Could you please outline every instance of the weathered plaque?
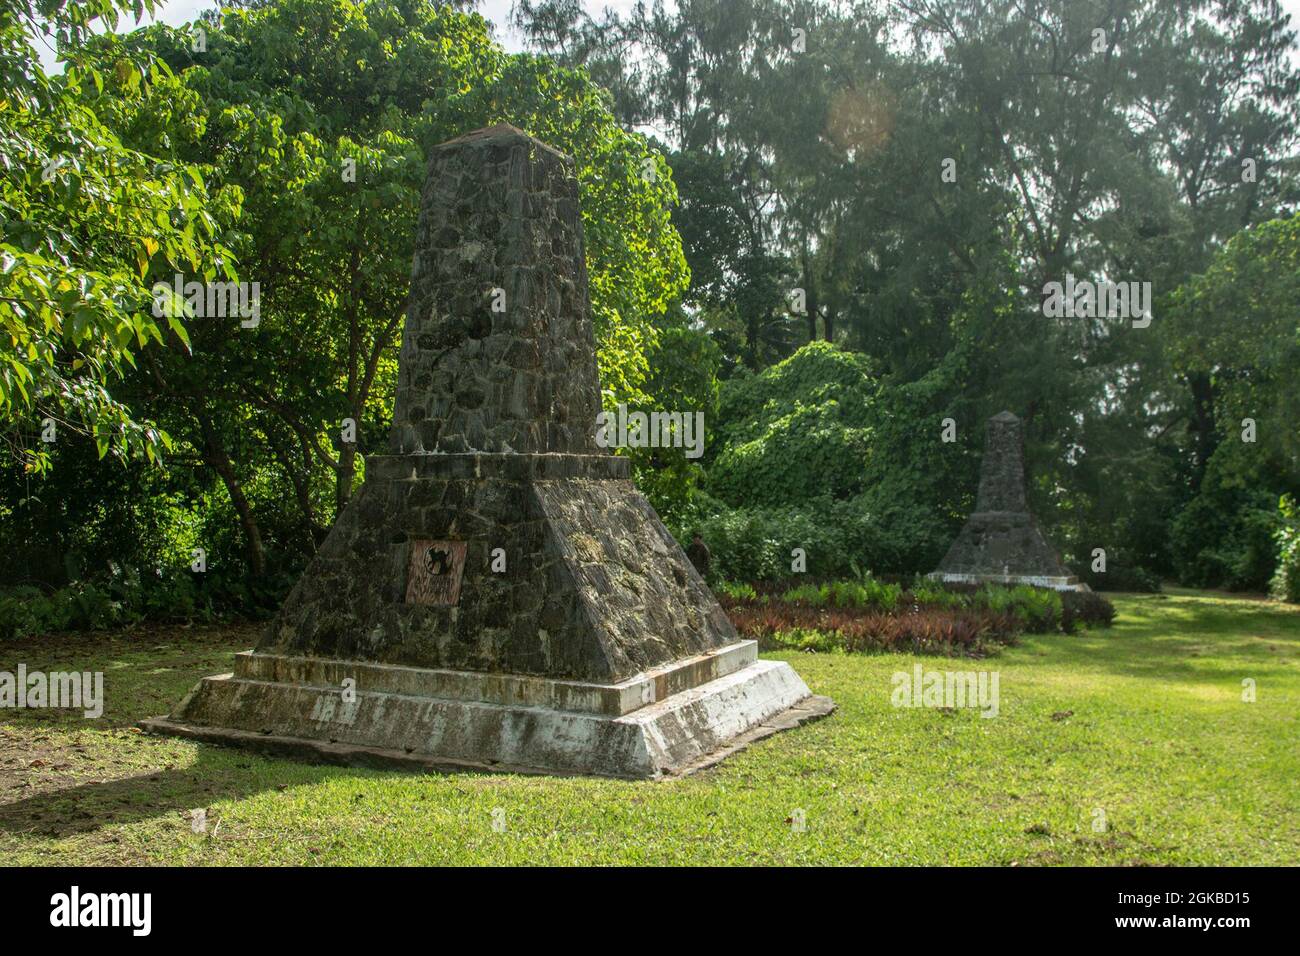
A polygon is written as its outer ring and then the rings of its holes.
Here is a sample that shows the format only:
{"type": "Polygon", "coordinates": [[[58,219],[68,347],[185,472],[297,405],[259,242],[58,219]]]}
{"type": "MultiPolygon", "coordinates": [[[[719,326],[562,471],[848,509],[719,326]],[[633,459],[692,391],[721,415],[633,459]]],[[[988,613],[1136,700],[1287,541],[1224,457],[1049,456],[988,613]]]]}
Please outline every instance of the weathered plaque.
{"type": "Polygon", "coordinates": [[[466,542],[455,541],[414,540],[411,544],[406,603],[439,606],[452,606],[458,603],[467,547],[466,542]]]}

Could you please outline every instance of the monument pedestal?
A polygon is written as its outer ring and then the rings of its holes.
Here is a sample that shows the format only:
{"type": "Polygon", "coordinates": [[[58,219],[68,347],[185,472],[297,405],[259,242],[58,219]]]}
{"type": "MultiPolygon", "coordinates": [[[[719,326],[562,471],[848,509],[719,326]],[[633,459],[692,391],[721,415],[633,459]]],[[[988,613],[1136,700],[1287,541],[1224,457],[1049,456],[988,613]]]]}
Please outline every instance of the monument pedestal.
{"type": "Polygon", "coordinates": [[[329,762],[431,769],[487,769],[652,779],[697,770],[764,736],[828,714],[834,704],[812,693],[787,663],[758,660],[755,641],[741,641],[707,587],[627,476],[628,461],[605,454],[433,454],[371,456],[364,484],[273,621],[257,651],[238,653],[234,673],[202,679],[169,717],[143,721],[144,730],[329,762]],[[428,557],[445,553],[447,566],[433,575],[428,557]]]}
{"type": "Polygon", "coordinates": [[[517,675],[415,668],[245,652],[237,655],[235,673],[204,678],[181,703],[174,718],[155,718],[142,724],[149,731],[252,748],[268,753],[350,764],[420,769],[470,769],[654,779],[698,770],[762,737],[829,713],[833,706],[827,698],[814,697],[788,663],[757,660],[755,643],[745,641],[613,684],[596,684],[517,675]]]}

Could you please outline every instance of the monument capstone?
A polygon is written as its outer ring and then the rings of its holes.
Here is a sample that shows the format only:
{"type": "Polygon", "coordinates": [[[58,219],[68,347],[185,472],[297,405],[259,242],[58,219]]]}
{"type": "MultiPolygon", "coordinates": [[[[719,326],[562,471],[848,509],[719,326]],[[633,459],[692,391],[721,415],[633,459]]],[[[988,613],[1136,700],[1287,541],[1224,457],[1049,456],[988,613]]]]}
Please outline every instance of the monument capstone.
{"type": "Polygon", "coordinates": [[[987,582],[1034,585],[1061,590],[1089,590],[1067,569],[1028,509],[1024,472],[1023,427],[1019,418],[1007,410],[988,419],[975,512],[971,515],[931,578],[955,582],[987,582]]]}
{"type": "Polygon", "coordinates": [[[145,730],[337,762],[448,768],[464,767],[653,778],[706,766],[751,741],[830,712],[830,700],[814,696],[788,663],[758,660],[755,641],[740,640],[707,586],[629,477],[629,462],[595,445],[599,393],[576,178],[572,159],[504,124],[464,135],[433,150],[422,197],[388,453],[368,458],[364,482],[254,650],[237,654],[234,673],[202,679],[169,717],[144,721],[145,730]]]}

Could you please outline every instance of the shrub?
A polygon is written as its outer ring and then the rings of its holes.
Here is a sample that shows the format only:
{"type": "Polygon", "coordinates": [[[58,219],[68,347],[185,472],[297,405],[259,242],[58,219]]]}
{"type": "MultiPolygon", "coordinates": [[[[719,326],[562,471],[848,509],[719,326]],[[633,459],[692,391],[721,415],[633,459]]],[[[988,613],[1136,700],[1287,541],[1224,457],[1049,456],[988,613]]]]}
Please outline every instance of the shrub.
{"type": "Polygon", "coordinates": [[[896,614],[877,612],[820,611],[805,606],[787,605],[770,605],[765,607],[736,607],[728,611],[737,629],[744,637],[758,639],[768,646],[817,651],[835,650],[849,652],[884,651],[967,656],[984,656],[998,643],[1013,643],[1016,623],[1009,617],[988,612],[947,612],[935,610],[911,610],[896,614]]]}
{"type": "Polygon", "coordinates": [[[727,598],[738,601],[748,600],[753,601],[758,599],[757,593],[751,584],[732,582],[723,580],[717,583],[713,588],[716,595],[721,598],[727,598]]]}
{"type": "Polygon", "coordinates": [[[1276,548],[1275,536],[1278,525],[1277,510],[1268,492],[1213,488],[1200,494],[1185,506],[1171,524],[1170,543],[1180,584],[1201,588],[1224,588],[1236,591],[1264,591],[1275,572],[1276,548]]]}
{"type": "Polygon", "coordinates": [[[914,603],[920,605],[951,608],[968,606],[970,601],[967,595],[941,582],[918,576],[910,586],[909,592],[914,603]]]}
{"type": "Polygon", "coordinates": [[[724,602],[732,622],[742,636],[761,641],[763,645],[807,650],[878,651],[908,651],[917,653],[978,656],[989,653],[994,645],[1013,643],[1021,625],[1014,615],[992,611],[986,608],[945,609],[910,606],[891,612],[859,607],[839,608],[802,602],[777,601],[724,602]]]}
{"type": "Polygon", "coordinates": [[[719,449],[708,470],[709,493],[736,505],[782,508],[826,495],[838,499],[853,497],[863,489],[865,465],[871,446],[870,417],[879,385],[868,358],[822,341],[807,344],[785,360],[757,374],[735,377],[723,383],[713,439],[719,449]]]}
{"type": "Polygon", "coordinates": [[[956,654],[986,654],[993,645],[1013,643],[1019,633],[1073,632],[1080,624],[1108,626],[1116,613],[1108,600],[1090,592],[1061,592],[1024,585],[1009,587],[1000,585],[948,584],[917,578],[907,591],[901,585],[864,577],[857,580],[805,584],[784,590],[770,584],[751,587],[729,585],[719,591],[719,598],[739,633],[769,645],[810,650],[907,650],[923,653],[956,654]]]}
{"type": "Polygon", "coordinates": [[[1082,568],[1079,579],[1087,584],[1095,591],[1111,591],[1145,593],[1159,593],[1162,589],[1159,576],[1146,568],[1131,562],[1126,554],[1108,554],[1107,568],[1104,573],[1096,573],[1091,570],[1091,562],[1087,560],[1080,560],[1073,566],[1082,568]]]}
{"type": "Polygon", "coordinates": [[[1293,497],[1288,495],[1282,497],[1279,503],[1281,522],[1275,534],[1277,546],[1277,558],[1276,569],[1270,585],[1271,594],[1277,599],[1300,604],[1300,506],[1293,497]]]}
{"type": "Polygon", "coordinates": [[[1062,629],[1067,633],[1073,633],[1077,626],[1081,624],[1085,627],[1111,627],[1116,611],[1114,605],[1106,598],[1094,592],[1082,591],[1069,591],[1061,593],[1062,605],[1062,629]]]}
{"type": "Polygon", "coordinates": [[[884,610],[893,610],[903,593],[899,585],[882,582],[869,577],[855,581],[835,581],[821,585],[810,583],[791,588],[781,594],[780,600],[786,603],[803,604],[814,607],[859,608],[875,607],[884,610]]]}
{"type": "Polygon", "coordinates": [[[205,575],[201,586],[187,570],[143,579],[133,567],[111,565],[109,576],[94,582],[78,581],[48,593],[36,587],[20,586],[0,591],[0,638],[28,637],[67,630],[95,630],[126,625],[145,619],[167,621],[211,620],[214,616],[214,602],[233,609],[242,606],[253,606],[258,595],[237,594],[233,598],[223,591],[224,586],[220,575],[205,575]]]}
{"type": "Polygon", "coordinates": [[[20,586],[8,589],[0,595],[0,638],[26,637],[68,628],[68,608],[66,603],[54,601],[37,587],[20,586]]]}
{"type": "Polygon", "coordinates": [[[0,596],[0,637],[10,638],[31,636],[71,629],[100,629],[126,622],[129,617],[128,609],[105,589],[90,583],[75,582],[48,595],[37,588],[25,586],[10,589],[0,596]]]}
{"type": "Polygon", "coordinates": [[[987,585],[975,593],[975,605],[989,608],[996,613],[1007,613],[1013,615],[1029,633],[1053,633],[1062,626],[1062,599],[1057,591],[1024,585],[1018,585],[1010,588],[987,585]]]}
{"type": "Polygon", "coordinates": [[[902,593],[902,588],[896,584],[882,582],[870,577],[864,577],[857,581],[839,581],[831,583],[828,587],[830,603],[837,607],[875,607],[884,610],[892,610],[897,606],[902,593]]]}
{"type": "Polygon", "coordinates": [[[878,507],[870,494],[839,502],[824,497],[786,508],[754,508],[732,509],[702,494],[696,496],[701,507],[673,527],[680,541],[689,541],[689,532],[698,527],[711,552],[711,577],[748,581],[788,581],[791,577],[791,549],[802,548],[807,556],[807,575],[820,579],[857,577],[856,568],[871,568],[881,574],[890,573],[908,575],[932,570],[950,541],[951,531],[941,519],[919,507],[895,502],[878,507]]]}
{"type": "Polygon", "coordinates": [[[824,606],[826,602],[822,587],[816,584],[808,583],[786,590],[779,599],[786,604],[803,604],[815,607],[824,606]]]}
{"type": "Polygon", "coordinates": [[[843,528],[827,520],[819,505],[805,511],[795,509],[776,511],[753,509],[722,510],[696,520],[703,538],[710,549],[712,557],[710,568],[713,575],[728,580],[761,581],[785,580],[791,577],[791,550],[797,547],[804,549],[808,559],[808,572],[815,577],[830,577],[848,571],[844,557],[850,545],[843,528]]]}

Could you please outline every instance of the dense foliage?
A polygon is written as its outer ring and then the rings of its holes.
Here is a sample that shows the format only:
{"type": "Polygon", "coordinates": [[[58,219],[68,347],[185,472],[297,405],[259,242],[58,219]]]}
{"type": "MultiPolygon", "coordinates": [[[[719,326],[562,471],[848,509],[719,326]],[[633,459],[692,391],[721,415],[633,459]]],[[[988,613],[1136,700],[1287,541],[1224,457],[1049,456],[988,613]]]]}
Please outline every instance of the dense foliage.
{"type": "Polygon", "coordinates": [[[218,240],[218,221],[237,214],[240,192],[211,187],[196,166],[151,155],[126,146],[94,107],[106,87],[132,107],[149,98],[168,106],[182,99],[181,83],[164,64],[151,57],[121,56],[92,64],[76,56],[60,76],[47,75],[35,53],[32,31],[42,22],[65,45],[76,50],[98,19],[114,25],[121,11],[155,11],[157,0],[0,0],[0,442],[0,462],[29,473],[49,467],[49,444],[62,434],[90,439],[101,458],[107,453],[155,457],[170,444],[167,436],[121,400],[115,387],[149,345],[187,347],[186,326],[175,317],[156,317],[146,306],[152,301],[147,274],[151,260],[204,275],[233,275],[229,253],[218,240]]]}
{"type": "MultiPolygon", "coordinates": [[[[68,37],[68,48],[95,82],[69,69],[63,99],[135,150],[127,154],[242,201],[242,216],[202,214],[209,229],[219,228],[226,271],[260,287],[260,314],[255,324],[234,316],[170,317],[183,348],[150,330],[147,294],[155,282],[213,277],[172,245],[191,238],[196,228],[178,217],[176,235],[130,244],[103,237],[116,269],[128,268],[139,301],[120,307],[141,330],[113,381],[112,400],[125,417],[171,436],[175,448],[160,471],[136,465],[108,475],[84,454],[74,435],[44,446],[56,466],[50,480],[32,486],[14,456],[3,459],[4,523],[13,562],[5,576],[57,585],[76,575],[107,576],[110,561],[140,570],[150,588],[190,576],[191,554],[202,548],[206,566],[197,586],[220,604],[273,603],[360,482],[363,456],[384,448],[425,154],[435,144],[477,127],[508,121],[572,154],[577,160],[592,300],[605,401],[647,406],[709,405],[716,390],[706,337],[692,334],[676,303],[688,277],[670,210],[677,198],[671,172],[644,138],[618,128],[601,91],[583,75],[544,58],[503,53],[481,18],[427,2],[284,0],[178,28],[157,26],[122,35],[68,37]],[[144,84],[128,65],[151,63],[156,82],[144,84]],[[229,588],[242,577],[247,594],[229,588]]],[[[641,452],[635,461],[670,497],[687,495],[691,481],[680,453],[665,462],[641,452]]],[[[180,187],[143,181],[131,187],[165,199],[180,187]]],[[[28,165],[24,180],[39,196],[51,191],[28,165]]],[[[193,187],[183,197],[201,211],[213,202],[193,187]]],[[[59,369],[73,356],[66,350],[48,363],[59,369]]],[[[91,219],[113,222],[91,207],[91,219]]]]}
{"type": "Polygon", "coordinates": [[[1294,227],[1300,87],[1294,27],[1274,1],[1050,0],[1027,7],[1016,0],[815,3],[798,0],[699,0],[591,15],[571,0],[520,3],[516,18],[534,44],[566,62],[584,65],[611,90],[621,119],[660,130],[683,204],[676,217],[693,277],[688,298],[722,351],[725,382],[706,486],[730,511],[705,506],[679,524],[698,524],[727,574],[781,575],[791,547],[805,546],[819,573],[840,573],[852,560],[882,571],[924,570],[935,549],[892,545],[936,525],[948,536],[971,502],[985,418],[1007,408],[1026,421],[1031,504],[1074,569],[1095,586],[1152,590],[1163,576],[1191,584],[1263,590],[1276,564],[1277,500],[1300,482],[1294,382],[1300,375],[1294,227]],[[1150,282],[1150,325],[1117,315],[1048,318],[1042,309],[1047,284],[1068,279],[1150,282]],[[832,342],[852,353],[802,380],[776,368],[805,342],[832,342]],[[939,444],[939,421],[950,416],[956,424],[956,444],[939,444]],[[1257,423],[1257,442],[1239,440],[1247,418],[1257,423]]]}
{"type": "Polygon", "coordinates": [[[1273,596],[1283,600],[1300,603],[1300,510],[1294,498],[1287,496],[1282,499],[1280,507],[1282,524],[1277,532],[1278,554],[1277,568],[1271,586],[1273,596]]]}
{"type": "Polygon", "coordinates": [[[43,606],[26,590],[0,614],[11,632],[145,617],[247,613],[275,605],[363,477],[364,456],[385,447],[418,198],[429,148],[472,128],[506,120],[574,155],[577,162],[605,405],[706,413],[707,447],[699,463],[673,448],[630,451],[640,484],[680,538],[700,530],[713,555],[710,579],[755,582],[930,571],[973,506],[986,417],[1008,408],[1025,420],[1031,506],[1074,570],[1097,589],[1155,590],[1163,580],[1297,596],[1300,417],[1300,216],[1296,216],[1300,83],[1294,30],[1274,0],[1042,0],[1029,15],[1020,0],[684,0],[589,16],[577,0],[519,2],[513,16],[534,53],[506,54],[479,15],[427,0],[247,0],[189,25],[113,32],[118,13],[155,10],[154,0],[0,0],[0,582],[39,587],[43,606]],[[1151,283],[1150,324],[1129,316],[1048,317],[1045,285],[1071,278],[1151,283]],[[260,284],[258,321],[150,308],[155,283],[178,277],[260,284]],[[65,69],[45,75],[32,36],[50,28],[65,69]]]}

